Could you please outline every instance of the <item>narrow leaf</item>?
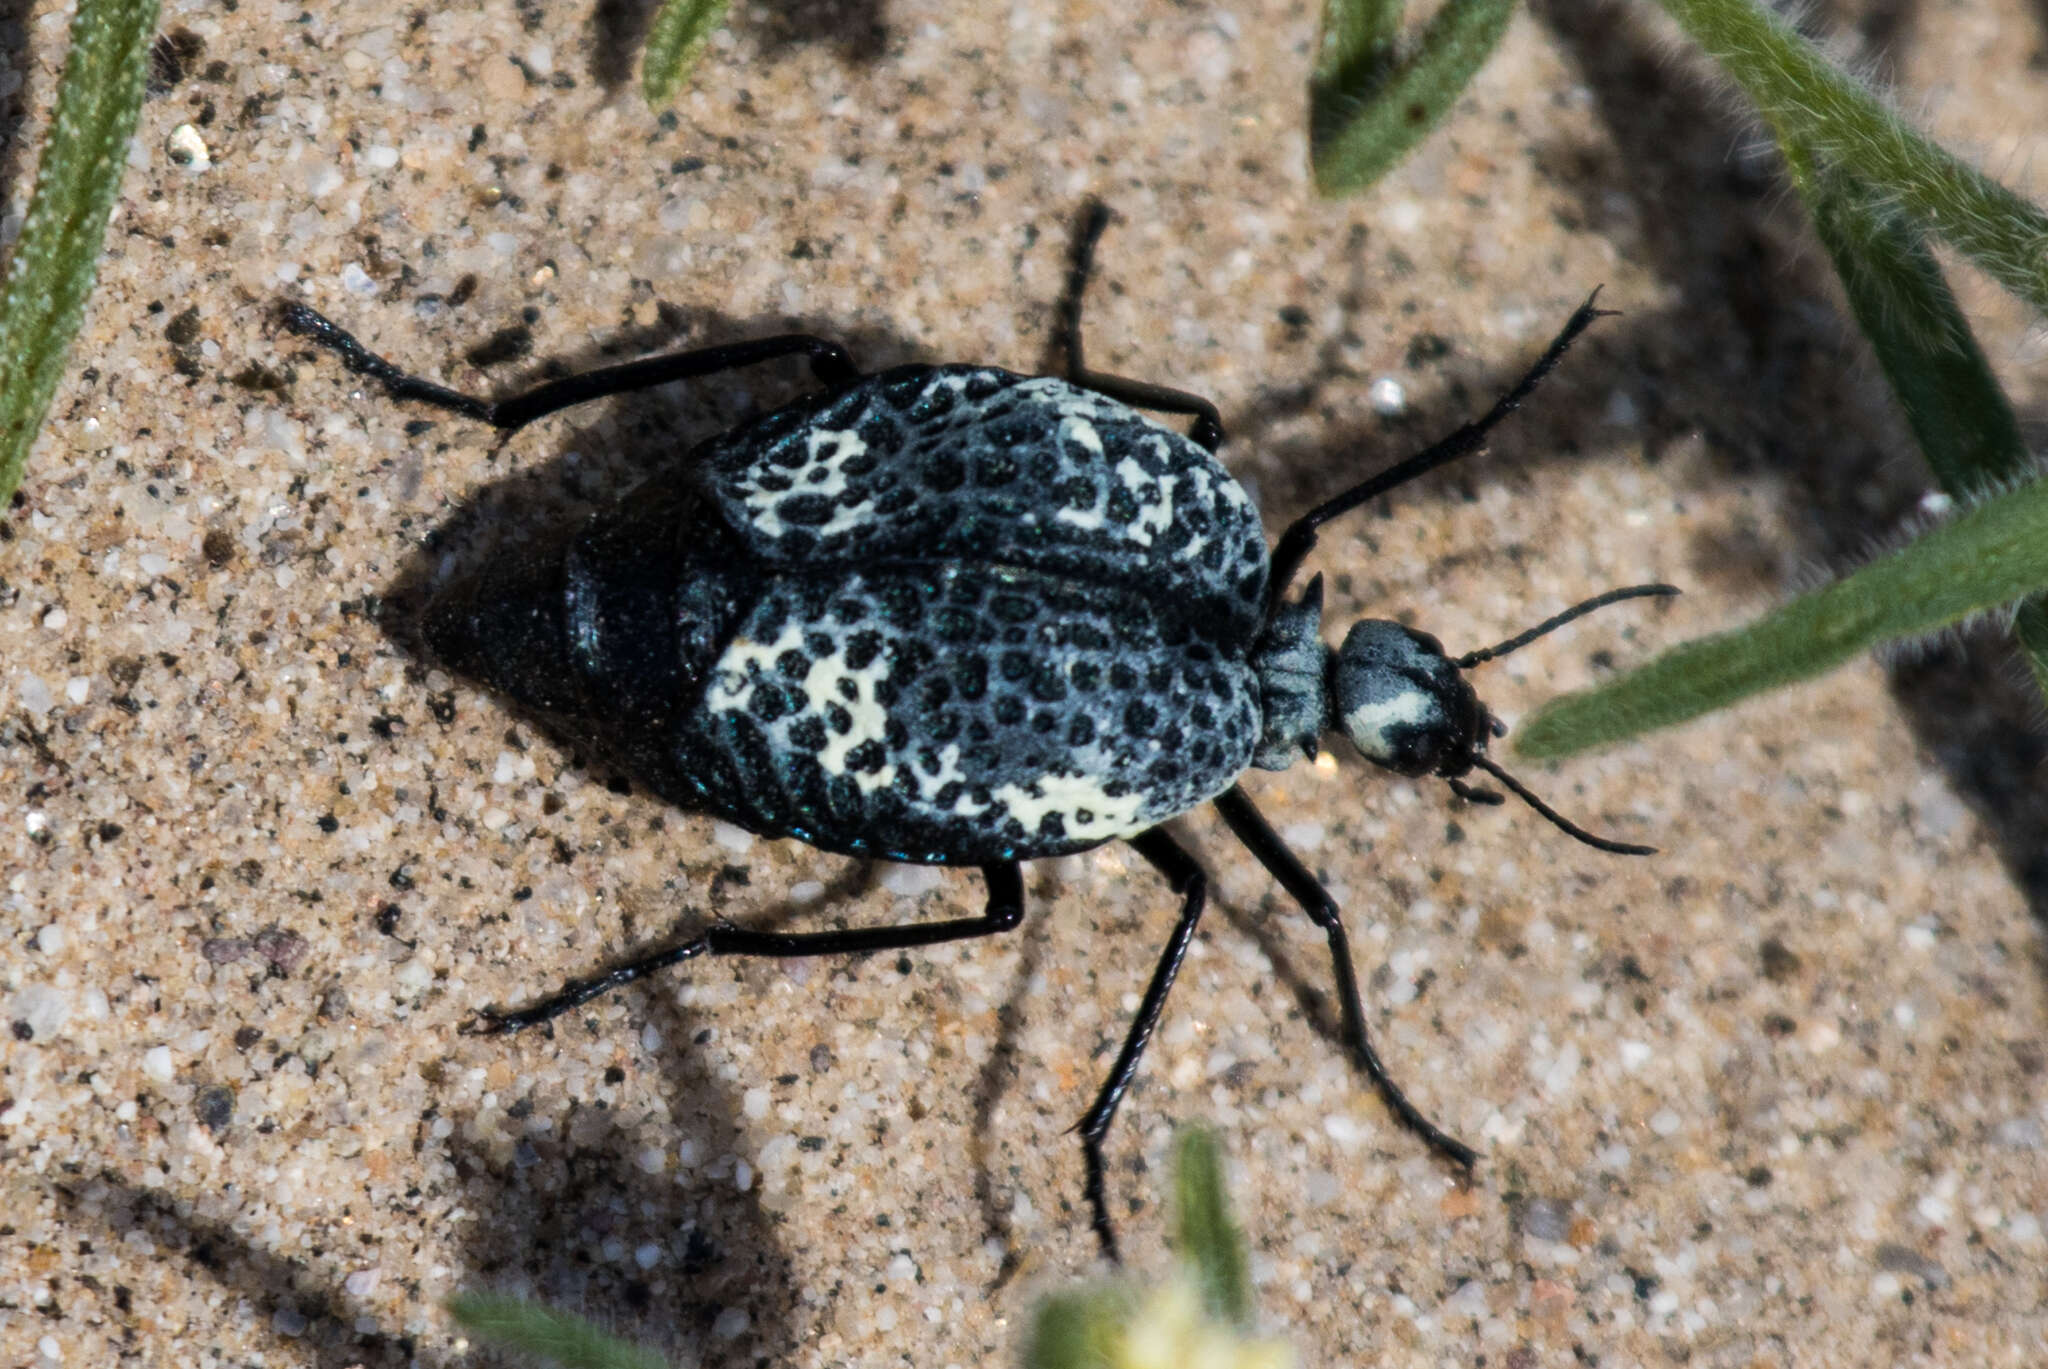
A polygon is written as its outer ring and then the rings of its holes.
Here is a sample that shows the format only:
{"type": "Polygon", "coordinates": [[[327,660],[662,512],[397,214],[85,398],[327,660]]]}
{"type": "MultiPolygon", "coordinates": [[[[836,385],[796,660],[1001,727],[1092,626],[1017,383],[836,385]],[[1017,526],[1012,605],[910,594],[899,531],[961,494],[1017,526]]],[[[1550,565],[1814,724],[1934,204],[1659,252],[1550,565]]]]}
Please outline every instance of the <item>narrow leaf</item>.
{"type": "Polygon", "coordinates": [[[1244,1238],[1232,1220],[1224,1185],[1224,1169],[1221,1151],[1214,1134],[1200,1128],[1189,1128],[1178,1139],[1175,1164],[1177,1248],[1193,1269],[1206,1313],[1212,1319],[1240,1330],[1249,1328],[1253,1314],[1244,1238]]]}
{"type": "Polygon", "coordinates": [[[1666,10],[1741,86],[1785,145],[1802,144],[1820,164],[1884,194],[1904,215],[1949,242],[2013,292],[2048,314],[2048,214],[1918,135],[1853,79],[1833,67],[1784,21],[1751,0],[1660,0],[1666,10]]]}
{"type": "Polygon", "coordinates": [[[1900,550],[1813,594],[1803,596],[1744,629],[1687,643],[1606,687],[1553,699],[1525,721],[1515,737],[1514,750],[1530,759],[1552,759],[1684,721],[1748,696],[1820,674],[1879,642],[1935,631],[1976,613],[1993,611],[2048,588],[2048,479],[1981,503],[1900,550]]]}
{"type": "MultiPolygon", "coordinates": [[[[2028,476],[2030,465],[2019,425],[1939,267],[1920,234],[1866,189],[1821,168],[1803,146],[1787,146],[1788,165],[1812,212],[1818,234],[1834,262],[1854,314],[1871,345],[1937,482],[1949,496],[1964,502],[2028,476]]],[[[2014,631],[2038,681],[2048,687],[2048,610],[2037,604],[2017,617],[2014,631]]]]}
{"type": "Polygon", "coordinates": [[[450,1298],[447,1308],[462,1327],[478,1338],[569,1369],[668,1369],[667,1361],[656,1353],[611,1337],[592,1324],[577,1317],[506,1295],[469,1293],[450,1298]]]}
{"type": "Polygon", "coordinates": [[[142,100],[150,43],[158,12],[157,0],[79,0],[52,120],[23,227],[0,289],[0,508],[12,496],[64,368],[65,357],[93,287],[112,205],[127,163],[127,150],[142,100]]]}
{"type": "Polygon", "coordinates": [[[1333,197],[1366,188],[1398,162],[1445,117],[1501,38],[1514,11],[1515,0],[1447,0],[1410,49],[1403,51],[1387,36],[1399,7],[1385,0],[1325,0],[1325,54],[1310,89],[1311,166],[1319,193],[1333,197]]]}
{"type": "Polygon", "coordinates": [[[731,0],[666,0],[649,29],[643,64],[643,93],[651,106],[659,107],[667,104],[681,87],[710,36],[724,20],[731,0]]]}

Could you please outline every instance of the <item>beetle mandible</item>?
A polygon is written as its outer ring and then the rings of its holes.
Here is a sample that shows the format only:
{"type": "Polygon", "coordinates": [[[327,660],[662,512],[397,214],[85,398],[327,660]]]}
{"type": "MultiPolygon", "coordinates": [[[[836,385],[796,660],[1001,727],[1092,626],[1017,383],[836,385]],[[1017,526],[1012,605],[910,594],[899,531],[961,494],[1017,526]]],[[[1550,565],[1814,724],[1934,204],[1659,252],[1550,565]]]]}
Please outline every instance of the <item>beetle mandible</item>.
{"type": "Polygon", "coordinates": [[[1485,753],[1502,728],[1462,673],[1619,598],[1677,593],[1664,584],[1621,588],[1588,600],[1495,647],[1451,658],[1436,639],[1393,621],[1358,621],[1335,651],[1320,640],[1321,577],[1287,594],[1323,523],[1480,447],[1601,312],[1589,297],[1525,375],[1482,416],[1425,450],[1319,504],[1288,527],[1270,554],[1252,500],[1214,457],[1224,430],[1210,400],[1086,369],[1078,307],[1108,211],[1091,202],[1077,238],[1063,317],[1065,375],[1033,378],[982,365],[911,365],[865,375],[842,346],[801,333],[659,356],[548,382],[491,402],[406,374],[304,304],[286,304],[281,320],[399,399],[426,403],[509,431],[575,404],[796,355],[806,358],[821,390],[701,444],[586,521],[558,555],[518,557],[440,592],[426,610],[425,638],[437,656],[608,751],[668,802],[844,855],[981,868],[987,891],[981,915],[932,923],[779,934],[721,924],[515,1010],[484,1009],[473,1029],[504,1033],[545,1021],[631,980],[699,955],[794,956],[898,950],[1010,931],[1024,915],[1021,863],[1123,840],[1160,871],[1182,909],[1107,1078],[1079,1125],[1092,1227],[1106,1256],[1118,1258],[1105,1187],[1104,1138],[1159,1019],[1206,902],[1204,869],[1163,823],[1206,802],[1326,935],[1346,1047],[1399,1120],[1464,1170],[1478,1157],[1409,1102],[1371,1046],[1340,909],[1237,784],[1247,768],[1282,770],[1338,730],[1370,761],[1407,776],[1440,776],[1467,801],[1502,801],[1464,778],[1482,770],[1572,837],[1605,851],[1646,855],[1652,848],[1596,838],[1553,812],[1485,753]],[[1192,418],[1186,436],[1140,415],[1140,409],[1192,418]]]}

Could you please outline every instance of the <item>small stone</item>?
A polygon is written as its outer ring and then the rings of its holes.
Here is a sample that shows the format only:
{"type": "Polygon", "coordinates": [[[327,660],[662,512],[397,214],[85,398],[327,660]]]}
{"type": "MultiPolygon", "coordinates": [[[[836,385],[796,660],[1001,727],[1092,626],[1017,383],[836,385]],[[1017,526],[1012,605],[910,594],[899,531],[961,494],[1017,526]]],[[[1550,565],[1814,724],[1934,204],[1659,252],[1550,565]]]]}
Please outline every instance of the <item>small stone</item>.
{"type": "Polygon", "coordinates": [[[149,1049],[143,1054],[142,1069],[146,1076],[160,1084],[168,1084],[174,1077],[175,1069],[172,1054],[168,1047],[159,1045],[149,1049]]]}
{"type": "Polygon", "coordinates": [[[173,163],[195,173],[207,171],[212,165],[210,149],[197,128],[189,123],[181,123],[172,130],[166,141],[166,155],[173,163]]]}
{"type": "Polygon", "coordinates": [[[1525,1235],[1549,1242],[1559,1242],[1565,1239],[1570,1229],[1569,1200],[1538,1197],[1526,1203],[1521,1211],[1520,1226],[1525,1235]]]}

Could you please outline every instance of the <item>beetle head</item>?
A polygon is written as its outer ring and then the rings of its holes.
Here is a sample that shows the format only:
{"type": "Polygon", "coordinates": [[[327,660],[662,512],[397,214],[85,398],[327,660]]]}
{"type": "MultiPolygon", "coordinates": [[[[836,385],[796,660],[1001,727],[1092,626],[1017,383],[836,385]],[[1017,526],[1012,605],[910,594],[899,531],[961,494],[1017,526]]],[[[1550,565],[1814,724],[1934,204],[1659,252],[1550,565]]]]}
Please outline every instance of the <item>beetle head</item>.
{"type": "Polygon", "coordinates": [[[1378,765],[1407,776],[1461,777],[1471,770],[1488,737],[1492,721],[1456,661],[1447,656],[1436,638],[1393,621],[1363,620],[1355,623],[1331,661],[1331,725],[1344,733],[1364,757],[1378,765]]]}
{"type": "Polygon", "coordinates": [[[1478,699],[1464,672],[1512,651],[1595,609],[1624,599],[1676,594],[1667,584],[1626,587],[1589,599],[1500,644],[1452,658],[1435,637],[1390,620],[1357,621],[1335,653],[1319,641],[1320,576],[1293,603],[1277,602],[1251,661],[1259,677],[1265,729],[1252,764],[1278,770],[1303,754],[1313,756],[1318,731],[1340,730],[1367,760],[1410,777],[1437,776],[1468,802],[1500,803],[1502,795],[1464,782],[1473,769],[1483,771],[1568,835],[1595,848],[1622,854],[1648,854],[1654,849],[1594,836],[1558,814],[1485,754],[1488,742],[1507,730],[1478,699]]]}

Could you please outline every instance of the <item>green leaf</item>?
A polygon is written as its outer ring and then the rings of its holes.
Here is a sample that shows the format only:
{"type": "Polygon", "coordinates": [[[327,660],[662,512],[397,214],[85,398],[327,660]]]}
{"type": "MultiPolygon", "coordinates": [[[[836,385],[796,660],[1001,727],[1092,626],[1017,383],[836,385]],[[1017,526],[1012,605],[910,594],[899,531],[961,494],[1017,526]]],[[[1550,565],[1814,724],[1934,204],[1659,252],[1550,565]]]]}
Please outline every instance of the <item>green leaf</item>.
{"type": "Polygon", "coordinates": [[[1555,758],[1688,720],[1749,695],[1812,677],[1883,641],[1936,631],[1977,613],[1994,611],[2048,588],[2048,481],[2039,481],[1984,501],[1902,549],[1823,589],[1797,599],[1742,630],[1688,642],[1606,687],[1553,699],[1522,724],[1513,745],[1518,754],[1531,759],[1555,758]]]}
{"type": "Polygon", "coordinates": [[[1244,1237],[1231,1218],[1225,1187],[1222,1153],[1214,1134],[1195,1126],[1184,1130],[1178,1138],[1174,1171],[1176,1191],[1176,1248],[1192,1267],[1208,1317],[1241,1330],[1250,1328],[1253,1313],[1244,1237]]]}
{"type": "Polygon", "coordinates": [[[1126,1329],[1138,1303],[1134,1291],[1118,1284],[1057,1294],[1046,1298],[1035,1311],[1023,1358],[1024,1369],[1101,1369],[1118,1363],[1126,1329]]]}
{"type": "Polygon", "coordinates": [[[1916,133],[1855,80],[1834,68],[1783,20],[1749,0],[1660,0],[1661,4],[1743,89],[1786,147],[1801,147],[1821,165],[1883,195],[1902,215],[1950,243],[2036,309],[2048,314],[2048,215],[1916,133]]]}
{"type": "Polygon", "coordinates": [[[479,1339],[570,1369],[669,1369],[668,1362],[660,1355],[612,1337],[583,1319],[502,1294],[458,1294],[446,1303],[449,1311],[463,1328],[479,1339]]]}
{"type": "Polygon", "coordinates": [[[668,103],[681,87],[713,31],[724,21],[731,0],[666,0],[649,29],[643,64],[643,93],[651,106],[659,107],[668,103]]]}
{"type": "Polygon", "coordinates": [[[52,120],[23,227],[0,289],[0,508],[14,494],[64,367],[66,354],[92,290],[114,198],[127,165],[127,151],[142,99],[158,6],[156,0],[79,0],[52,120]]]}
{"type": "Polygon", "coordinates": [[[1497,45],[1514,10],[1515,0],[1448,0],[1410,47],[1397,43],[1400,0],[1324,0],[1322,54],[1310,88],[1310,159],[1318,191],[1332,197],[1364,189],[1393,167],[1446,116],[1474,74],[1497,45]]]}
{"type": "MultiPolygon", "coordinates": [[[[1921,235],[1873,192],[1837,172],[1821,170],[1809,150],[1794,143],[1785,150],[1793,177],[1809,204],[1818,234],[1833,261],[1854,314],[1869,341],[1937,482],[1948,495],[1963,502],[2028,477],[2032,470],[2019,425],[1939,267],[1921,235]]],[[[2037,602],[2017,617],[2014,631],[2038,682],[2048,694],[2048,610],[2037,602]]]]}

